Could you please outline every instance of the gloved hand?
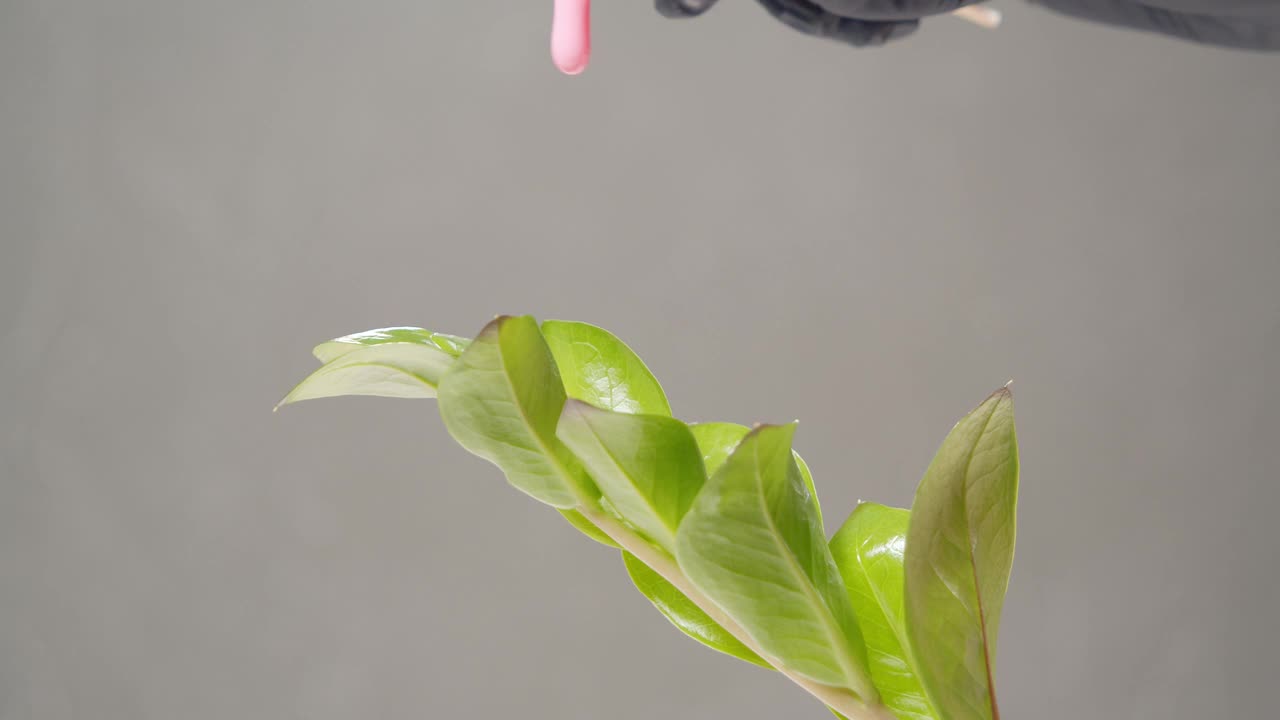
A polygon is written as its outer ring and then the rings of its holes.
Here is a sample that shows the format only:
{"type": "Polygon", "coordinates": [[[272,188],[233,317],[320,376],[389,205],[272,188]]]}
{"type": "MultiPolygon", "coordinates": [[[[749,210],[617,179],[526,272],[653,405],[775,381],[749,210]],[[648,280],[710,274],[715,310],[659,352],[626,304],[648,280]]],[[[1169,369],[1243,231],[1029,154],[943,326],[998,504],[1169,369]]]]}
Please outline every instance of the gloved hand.
{"type": "MultiPolygon", "coordinates": [[[[1155,32],[1203,43],[1249,49],[1280,50],[1280,0],[1029,0],[1063,14],[1129,28],[1155,32]]],[[[856,46],[878,45],[909,35],[918,29],[920,18],[948,12],[981,0],[757,0],[773,17],[806,34],[834,39],[856,46]]],[[[655,0],[656,9],[664,16],[675,18],[696,17],[710,9],[718,0],[655,0]]]]}
{"type": "Polygon", "coordinates": [[[1200,43],[1254,50],[1280,50],[1280,0],[1029,0],[1033,3],[1065,15],[1140,30],[1154,32],[1200,43]]]}
{"type": "MultiPolygon", "coordinates": [[[[878,45],[910,35],[918,29],[921,18],[931,15],[945,13],[983,0],[757,0],[774,18],[795,29],[813,36],[829,38],[856,46],[878,45]]],[[[673,18],[686,18],[699,16],[716,4],[717,0],[654,0],[659,14],[673,18]]]]}

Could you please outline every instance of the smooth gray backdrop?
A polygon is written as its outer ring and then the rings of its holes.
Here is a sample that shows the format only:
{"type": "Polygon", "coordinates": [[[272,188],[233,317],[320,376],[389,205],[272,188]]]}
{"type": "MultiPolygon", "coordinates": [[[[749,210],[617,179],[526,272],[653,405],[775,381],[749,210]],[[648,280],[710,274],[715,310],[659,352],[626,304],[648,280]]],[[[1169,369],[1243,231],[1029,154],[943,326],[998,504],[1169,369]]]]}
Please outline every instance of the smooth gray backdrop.
{"type": "Polygon", "coordinates": [[[707,651],[677,633],[632,590],[618,562],[450,442],[431,403],[349,398],[270,410],[313,365],[308,348],[333,335],[400,323],[471,335],[497,312],[586,320],[612,328],[648,359],[684,419],[802,420],[797,445],[814,468],[833,529],[859,497],[903,505],[949,426],[995,387],[1015,378],[1023,459],[1020,538],[998,662],[1002,707],[1009,720],[1266,718],[1274,711],[1280,446],[1280,60],[1089,26],[1007,1],[1007,26],[994,33],[942,18],[897,47],[859,52],[792,34],[743,1],[687,25],[657,19],[646,2],[599,2],[594,66],[580,79],[560,77],[547,60],[548,2],[78,0],[2,0],[0,29],[0,719],[187,720],[823,718],[825,713],[782,679],[707,651]]]}

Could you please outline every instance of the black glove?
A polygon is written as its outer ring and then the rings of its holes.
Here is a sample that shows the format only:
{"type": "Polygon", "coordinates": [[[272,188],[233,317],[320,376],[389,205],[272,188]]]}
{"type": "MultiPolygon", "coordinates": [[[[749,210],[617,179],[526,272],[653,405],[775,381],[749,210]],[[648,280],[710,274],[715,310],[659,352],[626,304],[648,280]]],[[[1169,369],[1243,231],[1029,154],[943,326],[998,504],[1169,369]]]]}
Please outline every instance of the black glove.
{"type": "MultiPolygon", "coordinates": [[[[983,0],[756,0],[774,17],[789,26],[806,34],[832,39],[860,47],[878,45],[910,35],[918,29],[920,18],[948,12],[983,0]]],[[[718,0],[654,0],[658,12],[667,17],[678,18],[696,17],[711,8],[718,0]]]]}
{"type": "Polygon", "coordinates": [[[1034,4],[1071,16],[1139,30],[1150,31],[1200,43],[1253,50],[1280,50],[1280,0],[1029,0],[1034,4]]]}
{"type": "MultiPolygon", "coordinates": [[[[1249,49],[1280,50],[1280,0],[1029,0],[1063,14],[1129,28],[1155,32],[1201,43],[1249,49]]],[[[918,27],[920,18],[948,12],[979,0],[756,0],[773,16],[790,26],[807,34],[834,39],[857,46],[878,45],[913,33],[918,27]]],[[[717,0],[654,0],[658,11],[665,16],[676,18],[697,17],[714,5],[717,0]]]]}

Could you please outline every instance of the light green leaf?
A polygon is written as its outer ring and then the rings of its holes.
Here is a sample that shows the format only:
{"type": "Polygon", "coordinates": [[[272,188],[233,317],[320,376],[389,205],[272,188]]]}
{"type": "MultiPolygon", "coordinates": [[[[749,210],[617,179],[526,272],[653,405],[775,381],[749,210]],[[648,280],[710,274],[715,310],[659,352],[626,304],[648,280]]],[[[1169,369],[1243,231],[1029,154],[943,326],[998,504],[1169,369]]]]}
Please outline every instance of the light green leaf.
{"type": "Polygon", "coordinates": [[[677,628],[690,637],[718,651],[765,668],[772,669],[770,665],[735,638],[708,616],[682,593],[656,572],[630,553],[623,552],[623,557],[626,568],[637,589],[677,628]]]}
{"type": "Polygon", "coordinates": [[[832,554],[841,572],[866,645],[872,677],[884,703],[901,720],[935,720],[936,716],[912,667],[905,630],[903,601],[904,585],[903,555],[908,530],[909,514],[907,510],[862,502],[830,542],[832,554]]]}
{"type": "MultiPolygon", "coordinates": [[[[703,454],[704,463],[708,476],[713,475],[751,429],[743,425],[726,422],[708,422],[694,424],[689,426],[703,454]]],[[[808,489],[820,524],[822,520],[821,508],[811,472],[807,464],[798,453],[794,454],[797,465],[808,489]]]]}
{"type": "MultiPolygon", "coordinates": [[[[434,398],[440,377],[470,343],[469,339],[412,327],[395,327],[366,331],[331,340],[314,347],[313,354],[325,364],[287,396],[281,405],[308,399],[346,395],[374,395],[419,398],[434,398]]],[[[595,541],[614,548],[619,546],[576,510],[561,509],[561,513],[571,525],[595,541]]]]}
{"type": "Polygon", "coordinates": [[[706,473],[710,476],[715,474],[750,430],[747,426],[726,422],[693,423],[689,427],[703,456],[706,473]]]}
{"type": "Polygon", "coordinates": [[[566,397],[550,352],[533,317],[499,317],[484,328],[441,379],[439,387],[440,413],[449,432],[465,449],[499,466],[514,487],[545,503],[562,509],[575,508],[591,486],[577,461],[554,434],[566,397]]]}
{"type": "MultiPolygon", "coordinates": [[[[763,667],[771,668],[766,661],[747,648],[691,601],[684,594],[637,558],[629,554],[624,554],[628,572],[637,587],[669,621],[684,633],[718,651],[763,667]]],[[[688,427],[707,466],[706,472],[711,473],[718,469],[749,430],[744,426],[728,423],[704,423],[688,427]]]]}
{"type": "Polygon", "coordinates": [[[1013,559],[1018,481],[1018,459],[1011,393],[1002,388],[954,427],[931,463],[915,495],[905,552],[906,628],[919,677],[939,713],[948,720],[999,720],[993,684],[999,620],[1013,559]]]}
{"type": "Polygon", "coordinates": [[[559,368],[560,375],[568,396],[608,410],[631,413],[671,416],[671,410],[660,384],[636,354],[623,342],[605,330],[585,323],[565,321],[547,321],[542,324],[542,332],[559,368]]]}
{"type": "Polygon", "coordinates": [[[670,417],[621,413],[602,409],[571,398],[565,405],[557,432],[558,436],[583,464],[614,511],[668,553],[674,553],[675,535],[681,520],[706,480],[701,455],[693,436],[685,424],[670,417]]]}
{"type": "Polygon", "coordinates": [[[677,561],[692,583],[744,628],[759,647],[789,670],[823,684],[848,688],[869,704],[878,698],[870,680],[863,643],[838,571],[831,556],[806,485],[794,459],[791,444],[795,425],[759,427],[748,434],[703,488],[680,527],[677,537],[677,561]]]}
{"type": "Polygon", "coordinates": [[[371,330],[330,340],[315,347],[312,353],[323,363],[327,363],[341,356],[368,346],[392,343],[407,343],[425,345],[442,351],[455,358],[460,355],[470,341],[463,338],[411,327],[393,327],[371,330]]]}
{"type": "Polygon", "coordinates": [[[353,350],[340,354],[329,355],[333,358],[301,382],[276,407],[305,400],[348,395],[359,395],[401,398],[435,398],[440,378],[455,360],[454,356],[434,346],[412,343],[394,342],[367,346],[353,346],[353,350]]]}
{"type": "Polygon", "coordinates": [[[819,499],[812,474],[807,464],[799,454],[793,451],[793,456],[799,471],[809,493],[809,496],[813,507],[818,525],[819,532],[824,538],[826,535],[819,499]]]}

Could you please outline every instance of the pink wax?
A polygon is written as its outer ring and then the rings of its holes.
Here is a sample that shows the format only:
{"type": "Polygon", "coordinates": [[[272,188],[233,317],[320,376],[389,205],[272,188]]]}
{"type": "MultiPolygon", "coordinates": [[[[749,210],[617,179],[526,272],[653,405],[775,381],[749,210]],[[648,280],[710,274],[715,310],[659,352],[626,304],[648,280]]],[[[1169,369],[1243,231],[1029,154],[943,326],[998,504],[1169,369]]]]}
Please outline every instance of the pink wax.
{"type": "Polygon", "coordinates": [[[586,69],[590,54],[590,0],[554,0],[554,4],[551,43],[551,53],[554,64],[564,73],[570,75],[577,75],[586,69]]]}

